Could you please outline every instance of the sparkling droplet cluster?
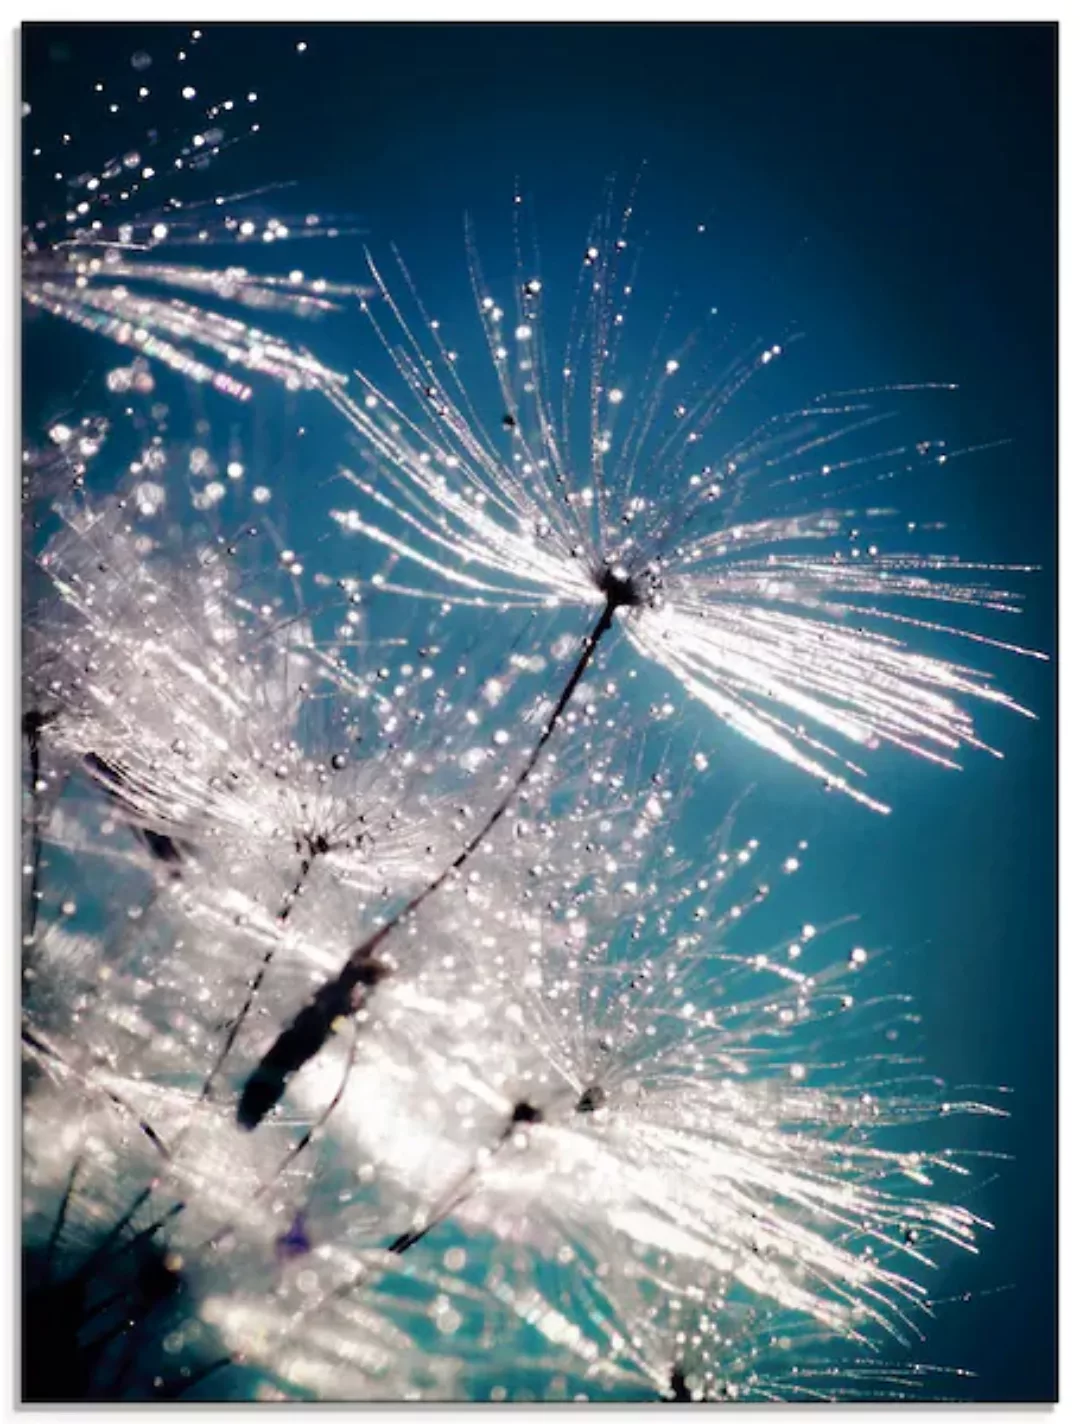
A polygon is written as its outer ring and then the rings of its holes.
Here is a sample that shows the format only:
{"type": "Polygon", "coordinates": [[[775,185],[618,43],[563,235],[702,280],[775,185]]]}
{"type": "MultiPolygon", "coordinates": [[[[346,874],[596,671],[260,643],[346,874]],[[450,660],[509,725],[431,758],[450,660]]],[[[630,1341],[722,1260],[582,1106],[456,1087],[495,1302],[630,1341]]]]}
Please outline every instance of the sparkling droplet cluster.
{"type": "Polygon", "coordinates": [[[224,266],[209,266],[196,253],[337,237],[342,228],[310,212],[296,220],[282,219],[252,205],[263,194],[220,194],[207,202],[193,183],[232,149],[259,133],[257,92],[211,99],[178,77],[192,65],[189,50],[156,60],[143,50],[131,56],[131,69],[138,74],[161,70],[191,113],[169,133],[141,125],[138,107],[155,95],[151,85],[141,84],[132,92],[130,79],[92,85],[110,114],[127,120],[135,147],[80,170],[72,134],[29,149],[27,162],[36,169],[53,158],[62,163],[52,176],[64,193],[64,209],[24,220],[22,239],[22,296],[27,305],[107,338],[133,355],[167,366],[186,379],[242,401],[251,400],[251,375],[266,377],[292,390],[315,389],[344,380],[293,342],[270,334],[234,314],[245,309],[302,320],[320,317],[363,295],[364,288],[307,276],[299,267],[281,275],[250,268],[239,253],[224,266]]]}

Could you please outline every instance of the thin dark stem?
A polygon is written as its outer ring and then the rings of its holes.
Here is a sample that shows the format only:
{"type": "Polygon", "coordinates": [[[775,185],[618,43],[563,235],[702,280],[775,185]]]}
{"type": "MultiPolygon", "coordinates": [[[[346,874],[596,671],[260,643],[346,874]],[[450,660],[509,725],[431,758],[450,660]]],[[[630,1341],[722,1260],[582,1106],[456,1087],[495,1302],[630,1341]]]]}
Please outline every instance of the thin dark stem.
{"type": "MultiPolygon", "coordinates": [[[[471,1194],[473,1184],[481,1170],[480,1165],[474,1165],[462,1176],[441,1205],[437,1206],[422,1226],[403,1233],[387,1248],[389,1252],[400,1255],[416,1244],[452,1214],[471,1194]]],[[[543,1113],[524,1100],[516,1104],[513,1111],[488,1159],[489,1163],[512,1137],[516,1129],[542,1120],[543,1113]]]]}
{"type": "MultiPolygon", "coordinates": [[[[119,1248],[118,1255],[137,1250],[143,1245],[148,1243],[173,1219],[186,1209],[186,1202],[177,1202],[147,1226],[142,1228],[119,1248]]],[[[140,1195],[121,1223],[121,1229],[126,1228],[137,1211],[149,1198],[155,1188],[152,1182],[140,1195]]],[[[72,1279],[79,1279],[87,1269],[87,1265],[95,1262],[100,1254],[100,1247],[72,1279]]],[[[112,1243],[116,1237],[115,1232],[110,1235],[106,1244],[109,1248],[108,1254],[112,1255],[112,1243]]],[[[88,1318],[111,1303],[107,1301],[89,1313],[88,1318]]]]}
{"type": "Polygon", "coordinates": [[[153,1187],[149,1186],[139,1192],[129,1208],[123,1213],[103,1239],[83,1263],[72,1279],[83,1280],[91,1274],[94,1267],[102,1257],[110,1253],[114,1243],[124,1232],[141,1207],[151,1195],[153,1187]]]}
{"type": "Polygon", "coordinates": [[[83,757],[84,767],[90,772],[96,784],[114,806],[119,808],[136,839],[147,849],[153,858],[172,867],[173,875],[179,875],[186,855],[191,853],[191,847],[185,842],[165,833],[140,824],[138,819],[138,798],[130,776],[121,765],[90,750],[83,757]]]}
{"type": "Polygon", "coordinates": [[[398,1236],[387,1248],[390,1253],[402,1255],[413,1246],[417,1244],[436,1227],[446,1220],[469,1195],[472,1183],[479,1171],[479,1167],[472,1167],[460,1180],[449,1200],[435,1210],[422,1226],[407,1231],[398,1236]]]}
{"type": "MultiPolygon", "coordinates": [[[[237,1037],[251,1010],[278,947],[275,943],[266,950],[256,975],[249,985],[247,996],[239,1012],[230,1025],[224,1043],[203,1084],[199,1099],[200,1103],[207,1098],[214,1082],[230,1053],[237,1037]]],[[[276,922],[280,928],[285,925],[309,875],[319,852],[313,849],[307,858],[302,860],[298,877],[291,890],[285,897],[282,908],[276,917],[276,922]]]]}
{"type": "Polygon", "coordinates": [[[45,1255],[45,1280],[47,1285],[51,1283],[55,1254],[64,1226],[74,1190],[75,1182],[82,1165],[82,1159],[80,1156],[73,1165],[50,1234],[45,1255]]]}
{"type": "Polygon", "coordinates": [[[105,1085],[93,1082],[73,1068],[57,1050],[24,1024],[21,1030],[22,1042],[37,1053],[55,1061],[99,1091],[115,1105],[133,1117],[140,1129],[163,1157],[169,1159],[171,1154],[168,1147],[155,1130],[126,1100],[105,1085]]]}
{"type": "Polygon", "coordinates": [[[208,1364],[186,1379],[175,1380],[166,1392],[157,1394],[156,1399],[178,1399],[219,1370],[233,1364],[232,1356],[225,1355],[208,1364]]]}
{"type": "Polygon", "coordinates": [[[112,1340],[121,1334],[125,1337],[121,1346],[115,1368],[110,1378],[101,1388],[102,1395],[109,1399],[119,1399],[125,1378],[130,1372],[137,1359],[147,1324],[148,1311],[135,1321],[124,1319],[102,1337],[92,1342],[91,1347],[101,1355],[112,1340]]]}
{"type": "MultiPolygon", "coordinates": [[[[147,1243],[172,1220],[186,1210],[187,1202],[177,1201],[155,1220],[127,1240],[117,1250],[115,1254],[121,1256],[138,1250],[147,1243]]],[[[126,1216],[125,1221],[129,1223],[136,1210],[148,1199],[155,1189],[156,1184],[152,1183],[138,1198],[132,1211],[126,1216]]],[[[86,1319],[90,1319],[96,1314],[114,1304],[125,1292],[120,1292],[118,1296],[108,1298],[86,1314],[86,1319]]],[[[86,1271],[88,1262],[84,1264],[72,1279],[79,1280],[86,1271]]],[[[100,1254],[100,1247],[91,1259],[90,1263],[95,1262],[100,1254]]],[[[115,1232],[110,1239],[110,1255],[112,1254],[111,1243],[115,1236],[115,1232]]]]}
{"type": "Polygon", "coordinates": [[[593,659],[602,639],[612,626],[619,600],[609,595],[602,614],[588,636],[576,664],[527,759],[510,786],[481,825],[442,872],[354,951],[337,977],[325,983],[306,1006],[279,1035],[246,1082],[238,1104],[237,1117],[240,1126],[252,1131],[282,1098],[289,1078],[322,1049],[337,1021],[357,1011],[366,997],[364,990],[374,987],[389,971],[374,957],[379,947],[402,921],[411,916],[455,874],[464,866],[505,815],[527,781],[593,659]]]}

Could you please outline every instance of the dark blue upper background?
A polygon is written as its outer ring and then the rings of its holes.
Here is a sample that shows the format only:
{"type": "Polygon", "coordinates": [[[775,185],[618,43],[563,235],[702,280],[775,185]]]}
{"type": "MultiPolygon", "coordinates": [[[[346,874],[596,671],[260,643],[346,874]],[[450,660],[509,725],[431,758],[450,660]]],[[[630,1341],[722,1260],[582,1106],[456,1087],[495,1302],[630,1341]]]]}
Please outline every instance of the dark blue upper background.
{"type": "MultiPolygon", "coordinates": [[[[1054,651],[1056,336],[1056,32],[1049,26],[488,26],[250,27],[204,26],[196,81],[207,95],[259,90],[260,139],[234,159],[229,179],[252,187],[289,178],[298,187],[273,199],[274,211],[346,213],[377,244],[398,240],[426,298],[454,279],[453,309],[464,311],[463,210],[468,209],[496,252],[507,252],[508,200],[516,178],[533,198],[544,258],[572,273],[607,174],[629,179],[647,161],[638,205],[644,229],[654,229],[650,282],[724,302],[742,323],[796,323],[805,333],[810,387],[916,380],[955,380],[960,388],[933,420],[960,444],[1007,438],[1009,444],[955,465],[905,515],[949,520],[946,547],[979,559],[1040,564],[1044,572],[1019,581],[1029,603],[1023,619],[984,631],[1054,651]],[[709,243],[689,271],[667,263],[668,233],[706,223],[709,243]]],[[[978,1144],[1015,1160],[978,1167],[971,1205],[998,1226],[979,1259],[950,1268],[940,1294],[973,1291],[972,1302],[942,1307],[916,1357],[975,1370],[980,1399],[1048,1399],[1056,1384],[1055,1079],[1055,737],[1053,672],[1045,666],[972,654],[1042,720],[985,715],[986,738],[1008,754],[1002,764],[972,755],[962,776],[893,760],[871,768],[896,814],[881,822],[748,752],[739,763],[743,781],[756,780],[763,823],[797,828],[814,843],[813,872],[791,912],[812,919],[859,911],[865,940],[893,951],[896,983],[918,996],[927,1061],[950,1082],[1010,1085],[1012,1119],[979,1132],[978,1144]]],[[[25,88],[36,138],[66,128],[84,150],[68,167],[100,161],[112,140],[92,80],[115,75],[131,88],[130,54],[145,49],[156,58],[144,81],[163,90],[151,113],[164,129],[183,118],[161,78],[187,31],[171,26],[40,26],[25,30],[25,88]]],[[[28,431],[62,407],[99,353],[90,338],[34,321],[25,338],[24,401],[28,431]]],[[[355,242],[324,247],[311,269],[354,278],[360,266],[355,242]]],[[[328,355],[346,365],[355,334],[327,328],[328,355]]],[[[39,213],[51,190],[30,169],[26,213],[39,213]]],[[[693,736],[710,735],[707,715],[691,707],[683,718],[693,736]]],[[[265,266],[292,265],[271,252],[265,266]]],[[[731,789],[718,779],[717,805],[731,789]]]]}

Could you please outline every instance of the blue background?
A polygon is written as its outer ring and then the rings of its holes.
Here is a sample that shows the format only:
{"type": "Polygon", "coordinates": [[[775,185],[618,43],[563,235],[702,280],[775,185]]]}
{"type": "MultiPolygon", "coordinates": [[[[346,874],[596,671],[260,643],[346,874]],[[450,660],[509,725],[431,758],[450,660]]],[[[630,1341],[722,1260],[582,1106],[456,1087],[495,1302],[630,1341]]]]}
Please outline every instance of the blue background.
{"type": "MultiPolygon", "coordinates": [[[[796,327],[804,333],[791,392],[909,380],[954,380],[959,391],[914,406],[919,421],[958,444],[1008,440],[902,492],[902,518],[948,522],[935,546],[981,560],[1039,564],[1041,573],[1011,576],[1028,604],[1021,620],[970,620],[968,626],[1054,653],[1056,523],[1056,33],[1051,26],[491,26],[245,27],[205,26],[192,79],[207,96],[259,91],[260,137],[229,155],[229,190],[289,180],[296,185],[261,200],[272,213],[334,212],[360,233],[295,259],[290,248],[249,255],[269,271],[297,265],[348,280],[361,275],[361,241],[400,243],[422,294],[476,346],[466,281],[462,213],[474,216],[494,280],[510,281],[509,209],[515,180],[530,195],[548,282],[573,278],[606,175],[643,176],[638,200],[653,292],[681,288],[690,308],[718,302],[749,336],[796,327]],[[708,230],[698,246],[683,240],[702,222],[708,230]]],[[[918,999],[924,1058],[949,1083],[1008,1086],[1010,1120],[977,1124],[964,1140],[1013,1160],[976,1164],[971,1207],[997,1224],[980,1257],[951,1264],[939,1294],[972,1298],[942,1306],[914,1357],[975,1371],[968,1395],[983,1399],[1050,1399],[1056,1390],[1055,680],[1052,667],[958,644],[932,645],[995,674],[1040,722],[985,708],[979,728],[1005,761],[969,754],[962,776],[886,754],[871,758],[872,789],[897,808],[887,821],[860,811],[716,730],[696,705],[681,709],[669,757],[705,743],[715,755],[687,813],[687,834],[711,824],[743,785],[757,785],[746,812],[749,829],[782,858],[793,828],[812,842],[812,864],[785,896],[791,925],[858,912],[860,940],[889,951],[882,973],[918,999]]],[[[174,97],[179,71],[165,63],[186,40],[178,26],[45,26],[25,29],[26,141],[47,147],[43,161],[26,161],[25,214],[57,206],[47,169],[61,128],[76,136],[60,159],[71,172],[128,145],[133,127],[153,121],[163,134],[189,120],[174,97]],[[143,113],[108,117],[92,82],[156,88],[143,113]],[[128,62],[139,49],[156,61],[143,77],[128,62]]],[[[342,450],[311,404],[279,396],[238,414],[213,394],[184,395],[214,422],[226,422],[275,494],[274,514],[297,549],[326,537],[327,481],[342,450]]],[[[101,376],[117,359],[93,338],[34,317],[24,333],[24,416],[28,437],[63,412],[108,408],[101,376]]],[[[310,342],[332,365],[371,358],[370,337],[352,315],[330,321],[310,342]]],[[[364,558],[356,543],[320,546],[325,561],[364,558]]],[[[652,672],[637,711],[669,688],[652,672]]],[[[209,196],[221,177],[194,178],[209,196]]]]}

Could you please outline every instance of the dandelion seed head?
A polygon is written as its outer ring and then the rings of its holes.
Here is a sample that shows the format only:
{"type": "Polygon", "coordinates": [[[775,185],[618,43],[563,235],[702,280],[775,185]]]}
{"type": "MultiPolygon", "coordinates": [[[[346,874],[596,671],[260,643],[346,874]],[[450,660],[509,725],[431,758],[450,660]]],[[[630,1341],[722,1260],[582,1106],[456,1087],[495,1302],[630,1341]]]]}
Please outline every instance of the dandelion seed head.
{"type": "MultiPolygon", "coordinates": [[[[413,1226],[450,1198],[460,1224],[571,1262],[634,1259],[640,1264],[619,1293],[618,1317],[644,1336],[656,1326],[650,1284],[659,1270],[680,1306],[744,1290],[769,1310],[858,1341],[868,1329],[901,1330],[909,1282],[873,1261],[846,1229],[897,1234],[911,1209],[942,1245],[967,1241],[974,1222],[963,1209],[904,1196],[907,1156],[883,1151],[872,1135],[889,1123],[937,1113],[934,1102],[861,1093],[833,1071],[831,1083],[813,1087],[807,1050],[836,1007],[852,1008],[856,996],[836,992],[844,970],[826,958],[811,980],[762,954],[742,956],[714,929],[708,950],[679,936],[657,955],[625,957],[629,942],[610,929],[599,884],[581,936],[541,927],[542,947],[522,973],[513,921],[486,926],[485,1001],[455,992],[451,1019],[439,1013],[446,992],[400,980],[388,988],[376,1015],[381,1025],[377,1052],[362,1065],[338,1126],[346,1152],[360,1140],[391,1172],[395,1202],[403,1188],[428,1206],[410,1210],[413,1226]],[[731,979],[722,1012],[702,1008],[694,992],[719,971],[731,979]],[[770,1163],[768,1184],[742,1196],[750,1160],[770,1163]],[[426,1058],[416,1066],[422,1088],[403,1069],[420,1038],[426,1058]],[[838,1147],[833,1130],[843,1122],[855,1135],[838,1147]],[[452,1086],[440,1087],[447,1059],[455,1063],[452,1086]],[[816,1263],[813,1286],[804,1273],[809,1251],[816,1263]],[[799,1125],[796,1146],[783,1124],[799,1125]]],[[[654,888],[646,914],[667,923],[685,900],[678,874],[662,889],[654,888]]],[[[714,925],[731,925],[755,899],[730,888],[710,915],[714,925]]],[[[463,985],[472,981],[467,941],[444,965],[463,985]]],[[[696,1330],[698,1356],[714,1370],[727,1352],[696,1330]]],[[[453,935],[445,904],[431,924],[453,935]]]]}
{"type": "MultiPolygon", "coordinates": [[[[383,493],[350,527],[414,567],[439,573],[454,601],[504,606],[597,606],[599,594],[620,613],[619,626],[638,653],[665,670],[684,695],[702,702],[726,728],[873,810],[889,809],[859,784],[863,768],[846,753],[891,747],[953,766],[960,748],[981,746],[967,705],[973,701],[1016,707],[989,679],[957,663],[906,649],[897,635],[948,631],[904,607],[919,599],[975,608],[1005,608],[1010,596],[980,581],[977,565],[879,552],[837,559],[844,523],[829,506],[807,514],[805,500],[786,509],[780,487],[859,469],[878,479],[919,467],[929,456],[913,446],[867,452],[861,436],[875,421],[862,392],[810,400],[801,410],[782,410],[724,445],[718,432],[756,370],[781,356],[784,344],[775,342],[671,410],[690,425],[679,443],[662,417],[664,379],[682,370],[683,357],[666,357],[640,399],[642,415],[619,433],[602,425],[598,407],[620,405],[627,387],[616,378],[617,344],[612,300],[614,251],[597,241],[584,251],[595,283],[567,349],[597,352],[595,370],[536,359],[550,345],[537,309],[515,331],[531,350],[523,382],[503,367],[505,347],[488,340],[504,410],[512,413],[513,451],[505,458],[474,415],[478,404],[463,387],[442,382],[447,352],[426,349],[408,314],[410,294],[398,294],[373,258],[370,273],[389,313],[385,324],[370,310],[375,336],[408,388],[439,381],[439,413],[418,412],[363,373],[364,401],[335,391],[334,404],[402,495],[383,493]],[[860,453],[811,464],[824,448],[843,450],[847,441],[860,453]],[[716,448],[702,464],[696,448],[710,440],[716,448]],[[561,371],[561,385],[546,387],[546,370],[561,371]],[[393,417],[379,420],[372,398],[393,417]],[[414,354],[398,357],[399,340],[414,354]]],[[[489,333],[496,308],[473,244],[470,259],[483,324],[489,333]]]]}

